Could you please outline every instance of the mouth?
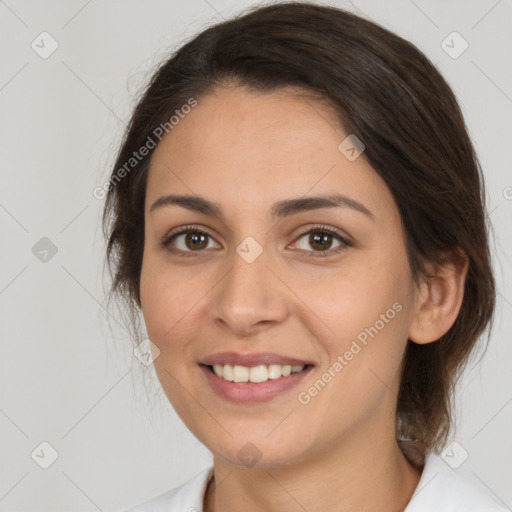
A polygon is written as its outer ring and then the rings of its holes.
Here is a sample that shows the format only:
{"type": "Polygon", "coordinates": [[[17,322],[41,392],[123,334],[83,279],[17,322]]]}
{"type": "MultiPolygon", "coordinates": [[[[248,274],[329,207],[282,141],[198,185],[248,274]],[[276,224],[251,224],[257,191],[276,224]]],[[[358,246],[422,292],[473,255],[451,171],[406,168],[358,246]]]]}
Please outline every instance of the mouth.
{"type": "Polygon", "coordinates": [[[218,377],[228,382],[243,383],[261,383],[282,378],[283,377],[289,377],[290,375],[302,372],[311,365],[280,365],[282,364],[259,365],[250,367],[246,366],[225,364],[216,364],[214,365],[208,365],[207,368],[218,377]]]}
{"type": "Polygon", "coordinates": [[[273,354],[241,355],[233,353],[225,353],[213,356],[201,362],[199,366],[212,390],[220,397],[236,403],[244,403],[268,401],[294,387],[308,374],[312,371],[315,365],[309,362],[284,357],[273,354]]]}

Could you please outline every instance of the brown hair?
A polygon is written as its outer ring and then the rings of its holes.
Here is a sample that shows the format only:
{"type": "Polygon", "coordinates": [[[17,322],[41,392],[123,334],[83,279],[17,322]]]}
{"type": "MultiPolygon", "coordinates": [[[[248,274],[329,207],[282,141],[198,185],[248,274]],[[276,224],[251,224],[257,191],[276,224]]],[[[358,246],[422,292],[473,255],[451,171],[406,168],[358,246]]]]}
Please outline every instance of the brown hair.
{"type": "Polygon", "coordinates": [[[424,263],[428,261],[440,266],[456,249],[467,254],[469,264],[461,310],[452,328],[436,342],[421,345],[408,341],[397,407],[397,438],[417,441],[425,448],[439,449],[446,440],[451,426],[451,397],[454,385],[479,337],[492,322],[495,300],[495,289],[488,244],[483,177],[454,94],[434,66],[415,46],[374,23],[336,8],[307,3],[287,2],[253,9],[232,19],[208,28],[179,49],[156,71],[134,111],[112,173],[104,211],[104,230],[107,241],[107,261],[113,275],[112,294],[119,295],[133,314],[140,305],[139,287],[144,240],[144,208],[146,179],[152,150],[119,180],[119,170],[161,125],[192,98],[198,98],[231,82],[257,92],[268,92],[292,85],[322,98],[334,107],[346,132],[355,134],[366,146],[364,156],[387,184],[394,197],[404,225],[409,263],[416,285],[426,274],[424,263]]]}

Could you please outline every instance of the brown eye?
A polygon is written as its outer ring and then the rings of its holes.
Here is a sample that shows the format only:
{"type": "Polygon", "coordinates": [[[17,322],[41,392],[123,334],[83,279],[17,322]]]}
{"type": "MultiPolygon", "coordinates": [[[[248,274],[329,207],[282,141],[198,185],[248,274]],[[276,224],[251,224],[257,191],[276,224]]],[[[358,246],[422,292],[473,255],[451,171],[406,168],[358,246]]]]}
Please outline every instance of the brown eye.
{"type": "Polygon", "coordinates": [[[341,245],[343,245],[344,240],[338,235],[326,231],[312,230],[300,237],[296,243],[297,248],[305,251],[314,252],[321,252],[328,251],[341,245]]]}
{"type": "Polygon", "coordinates": [[[200,233],[188,233],[185,237],[185,243],[186,247],[192,250],[197,250],[206,248],[208,244],[208,235],[200,233]]]}
{"type": "Polygon", "coordinates": [[[314,232],[309,234],[309,242],[310,246],[316,250],[321,251],[327,250],[331,247],[333,240],[333,235],[326,233],[318,232],[314,232]]]}
{"type": "Polygon", "coordinates": [[[185,253],[200,252],[206,249],[216,248],[220,248],[219,244],[215,242],[213,238],[208,233],[192,228],[185,228],[177,233],[173,233],[165,238],[162,242],[162,246],[171,252],[184,254],[185,253]]]}
{"type": "Polygon", "coordinates": [[[301,250],[306,256],[328,256],[336,254],[347,248],[352,246],[352,242],[331,228],[319,226],[317,226],[302,234],[293,245],[293,248],[301,250]]]}

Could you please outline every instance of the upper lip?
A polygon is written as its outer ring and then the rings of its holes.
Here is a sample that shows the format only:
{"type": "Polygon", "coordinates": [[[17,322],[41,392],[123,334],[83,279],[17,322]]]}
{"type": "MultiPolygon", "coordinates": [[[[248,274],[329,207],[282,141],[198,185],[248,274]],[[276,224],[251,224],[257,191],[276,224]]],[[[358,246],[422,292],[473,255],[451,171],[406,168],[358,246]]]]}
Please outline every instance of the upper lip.
{"type": "Polygon", "coordinates": [[[274,353],[254,353],[244,354],[233,352],[223,352],[211,355],[204,358],[200,361],[200,364],[211,366],[216,364],[225,365],[225,364],[251,367],[262,365],[278,364],[281,365],[310,365],[314,364],[308,361],[274,353]]]}

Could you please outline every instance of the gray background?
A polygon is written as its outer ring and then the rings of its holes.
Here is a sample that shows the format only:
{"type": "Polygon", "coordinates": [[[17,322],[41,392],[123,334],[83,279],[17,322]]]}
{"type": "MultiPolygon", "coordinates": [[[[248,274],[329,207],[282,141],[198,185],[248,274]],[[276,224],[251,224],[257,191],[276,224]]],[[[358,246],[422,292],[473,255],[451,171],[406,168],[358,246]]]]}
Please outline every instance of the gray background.
{"type": "MultiPolygon", "coordinates": [[[[2,58],[0,71],[1,161],[0,217],[3,247],[0,280],[1,333],[0,384],[0,511],[119,511],[182,483],[210,463],[210,453],[191,436],[171,409],[151,372],[134,357],[122,320],[105,312],[102,239],[99,221],[103,202],[92,197],[94,188],[104,184],[136,97],[155,66],[169,51],[203,28],[257,2],[226,0],[153,1],[129,0],[16,1],[0,0],[2,58]],[[41,56],[55,43],[41,32],[47,31],[59,46],[53,54],[41,56]],[[40,466],[51,462],[52,449],[40,442],[47,441],[59,456],[46,470],[40,466]]],[[[511,250],[512,174],[511,1],[356,0],[328,2],[369,17],[413,42],[430,57],[452,85],[460,101],[486,175],[490,217],[496,230],[493,251],[499,291],[496,321],[489,349],[479,366],[474,365],[465,373],[457,400],[459,426],[446,453],[460,465],[458,471],[512,506],[512,390],[510,333],[512,329],[511,250]],[[448,39],[444,50],[441,43],[456,30],[470,45],[457,59],[445,52],[448,43],[452,53],[463,48],[461,39],[448,39]]]]}

